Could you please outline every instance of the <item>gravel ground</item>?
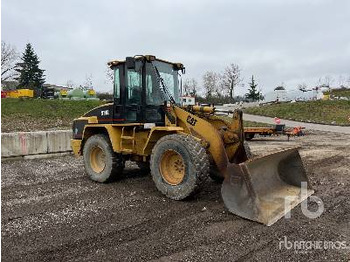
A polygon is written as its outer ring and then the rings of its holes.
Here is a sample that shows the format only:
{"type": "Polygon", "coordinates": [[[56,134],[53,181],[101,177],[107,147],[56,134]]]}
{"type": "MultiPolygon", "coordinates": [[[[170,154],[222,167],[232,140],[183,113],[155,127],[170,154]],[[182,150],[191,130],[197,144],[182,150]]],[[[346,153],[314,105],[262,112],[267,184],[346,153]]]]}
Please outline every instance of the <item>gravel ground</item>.
{"type": "Polygon", "coordinates": [[[253,153],[259,155],[279,149],[301,145],[300,152],[313,187],[324,203],[325,212],[318,219],[309,219],[303,215],[299,206],[294,209],[290,219],[282,219],[270,227],[246,220],[227,212],[220,197],[220,185],[209,180],[199,194],[187,201],[173,201],[166,198],[157,191],[149,175],[140,171],[135,165],[128,163],[124,178],[117,182],[109,184],[100,184],[92,182],[85,176],[82,161],[71,156],[50,159],[2,162],[2,208],[2,261],[147,261],[235,261],[279,261],[306,260],[345,261],[350,259],[350,249],[339,249],[335,248],[302,250],[288,249],[281,241],[312,241],[346,241],[350,246],[350,135],[317,132],[286,142],[286,137],[276,137],[255,139],[250,142],[253,153]]]}

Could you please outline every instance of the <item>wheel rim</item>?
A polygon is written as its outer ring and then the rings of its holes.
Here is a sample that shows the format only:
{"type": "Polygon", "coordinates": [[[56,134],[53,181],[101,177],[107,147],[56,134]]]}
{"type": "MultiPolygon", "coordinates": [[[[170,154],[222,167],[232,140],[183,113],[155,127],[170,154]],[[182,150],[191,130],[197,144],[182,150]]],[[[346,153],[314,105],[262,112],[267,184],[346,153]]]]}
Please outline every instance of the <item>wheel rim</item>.
{"type": "Polygon", "coordinates": [[[180,184],[183,180],[185,175],[185,168],[184,161],[181,155],[175,151],[173,150],[168,150],[162,155],[160,163],[160,171],[163,178],[168,184],[172,185],[176,185],[180,184]]]}
{"type": "Polygon", "coordinates": [[[102,148],[98,146],[94,146],[96,147],[93,147],[90,154],[90,159],[91,167],[95,173],[101,173],[104,169],[106,165],[106,161],[105,154],[102,148]]]}

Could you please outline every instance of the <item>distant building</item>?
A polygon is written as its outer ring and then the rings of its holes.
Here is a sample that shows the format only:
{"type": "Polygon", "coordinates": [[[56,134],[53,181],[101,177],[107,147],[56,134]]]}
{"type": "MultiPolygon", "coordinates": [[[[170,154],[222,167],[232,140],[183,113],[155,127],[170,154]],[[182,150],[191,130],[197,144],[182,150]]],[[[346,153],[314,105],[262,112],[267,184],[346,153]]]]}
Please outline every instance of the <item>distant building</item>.
{"type": "Polygon", "coordinates": [[[283,86],[277,86],[274,90],[275,96],[276,94],[276,100],[274,101],[280,102],[284,101],[288,101],[288,99],[287,92],[283,86]]]}
{"type": "Polygon", "coordinates": [[[276,91],[281,91],[286,89],[282,86],[278,86],[273,90],[276,91]]]}
{"type": "Polygon", "coordinates": [[[291,100],[289,98],[288,100],[287,92],[283,86],[278,86],[273,90],[275,91],[270,92],[265,95],[264,100],[266,102],[282,102],[291,100]]]}
{"type": "Polygon", "coordinates": [[[44,84],[43,87],[45,88],[54,89],[55,91],[59,91],[63,89],[66,90],[73,90],[73,88],[68,88],[70,87],[62,85],[48,84],[44,84]]]}
{"type": "Polygon", "coordinates": [[[195,105],[195,97],[189,96],[181,96],[180,99],[180,103],[185,106],[188,105],[195,105]]]}

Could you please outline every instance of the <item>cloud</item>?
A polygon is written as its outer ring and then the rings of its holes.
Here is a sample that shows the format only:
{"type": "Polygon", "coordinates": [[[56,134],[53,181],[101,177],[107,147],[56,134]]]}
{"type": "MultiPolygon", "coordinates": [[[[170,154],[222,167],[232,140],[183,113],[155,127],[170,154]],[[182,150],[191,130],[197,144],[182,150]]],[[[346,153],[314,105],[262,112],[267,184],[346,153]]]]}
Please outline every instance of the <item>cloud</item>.
{"type": "MultiPolygon", "coordinates": [[[[106,61],[137,54],[154,54],[165,59],[183,62],[187,69],[187,77],[193,77],[200,81],[202,76],[206,70],[222,71],[227,64],[234,63],[241,65],[246,83],[252,74],[256,76],[263,91],[267,92],[282,82],[292,89],[300,81],[313,85],[319,77],[327,75],[350,75],[350,35],[348,31],[350,23],[350,2],[345,0],[341,1],[260,1],[256,0],[242,1],[221,0],[217,1],[167,1],[161,0],[139,1],[113,1],[53,0],[49,1],[39,0],[28,1],[10,0],[2,0],[2,39],[17,46],[22,51],[27,41],[32,43],[42,62],[42,67],[46,69],[47,83],[65,84],[69,79],[77,83],[83,83],[86,75],[92,74],[94,84],[97,90],[111,90],[112,86],[105,81],[106,61]]],[[[244,88],[238,88],[239,93],[245,93],[244,88]]]]}

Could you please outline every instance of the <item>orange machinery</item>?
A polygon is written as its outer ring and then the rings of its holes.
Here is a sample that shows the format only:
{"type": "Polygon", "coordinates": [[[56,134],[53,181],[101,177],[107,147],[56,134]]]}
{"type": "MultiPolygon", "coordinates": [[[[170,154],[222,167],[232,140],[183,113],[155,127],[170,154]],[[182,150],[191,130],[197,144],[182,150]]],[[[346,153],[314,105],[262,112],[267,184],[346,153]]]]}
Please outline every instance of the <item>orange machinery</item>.
{"type": "Polygon", "coordinates": [[[290,136],[303,136],[304,134],[303,129],[305,129],[305,127],[297,126],[299,127],[290,128],[286,128],[284,124],[279,124],[269,127],[245,127],[244,129],[245,139],[249,141],[253,139],[257,134],[261,136],[283,135],[287,135],[289,141],[290,136]]]}

